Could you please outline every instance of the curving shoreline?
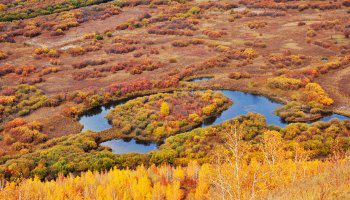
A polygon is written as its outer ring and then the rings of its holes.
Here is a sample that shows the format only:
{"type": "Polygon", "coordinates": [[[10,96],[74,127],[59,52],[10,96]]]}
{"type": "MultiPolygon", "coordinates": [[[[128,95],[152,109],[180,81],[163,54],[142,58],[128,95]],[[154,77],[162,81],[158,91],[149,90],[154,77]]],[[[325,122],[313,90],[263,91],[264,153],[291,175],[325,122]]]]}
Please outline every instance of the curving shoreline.
{"type": "MultiPolygon", "coordinates": [[[[232,101],[235,103],[230,106],[219,115],[206,120],[199,126],[203,128],[221,123],[247,113],[252,112],[261,114],[265,116],[267,124],[284,127],[290,123],[282,121],[280,117],[275,114],[275,110],[283,104],[276,101],[268,97],[260,95],[245,92],[230,90],[212,90],[215,92],[221,92],[232,101]]],[[[113,109],[116,106],[126,102],[126,100],[122,100],[108,106],[101,106],[99,111],[95,109],[81,116],[79,121],[84,127],[83,131],[92,130],[90,131],[98,132],[112,130],[113,128],[105,117],[109,111],[113,109]]],[[[112,140],[108,140],[100,144],[102,146],[109,147],[115,153],[128,153],[124,151],[116,151],[116,145],[110,141],[115,141],[115,143],[123,145],[126,149],[135,149],[134,151],[130,151],[129,153],[134,152],[147,153],[147,151],[137,151],[138,148],[143,148],[144,144],[137,142],[132,142],[121,139],[114,139],[112,140]]],[[[328,121],[334,118],[341,120],[350,120],[350,117],[345,116],[333,113],[332,115],[323,117],[317,121],[328,121]]],[[[125,138],[134,139],[138,139],[131,137],[123,137],[125,138]]],[[[191,127],[189,131],[198,127],[191,127]]],[[[153,145],[157,143],[151,143],[147,143],[153,145]]],[[[127,100],[138,98],[136,97],[127,100]]]]}

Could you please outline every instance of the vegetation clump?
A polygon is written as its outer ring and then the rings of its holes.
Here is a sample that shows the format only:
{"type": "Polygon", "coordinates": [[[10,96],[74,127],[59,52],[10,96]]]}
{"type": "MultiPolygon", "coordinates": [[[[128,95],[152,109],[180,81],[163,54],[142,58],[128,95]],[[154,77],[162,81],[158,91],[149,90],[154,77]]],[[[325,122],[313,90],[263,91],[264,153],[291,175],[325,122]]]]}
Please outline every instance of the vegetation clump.
{"type": "Polygon", "coordinates": [[[3,140],[4,145],[4,149],[7,149],[7,153],[16,152],[24,153],[28,153],[32,148],[33,150],[34,145],[40,144],[48,139],[47,135],[41,132],[42,130],[42,124],[36,121],[31,122],[29,123],[21,118],[16,118],[13,120],[8,122],[4,125],[4,129],[1,133],[3,140]]]}
{"type": "Polygon", "coordinates": [[[278,77],[270,78],[268,79],[268,83],[269,87],[274,88],[276,88],[286,90],[296,90],[302,87],[303,86],[303,82],[302,81],[298,79],[290,78],[284,76],[280,76],[278,77]]]}
{"type": "Polygon", "coordinates": [[[239,79],[243,79],[248,78],[252,77],[250,76],[252,75],[247,72],[234,72],[230,74],[229,73],[229,78],[238,80],[239,79]]]}
{"type": "MultiPolygon", "coordinates": [[[[280,117],[287,122],[298,122],[313,121],[318,119],[325,115],[329,114],[328,107],[332,105],[334,101],[328,95],[319,84],[315,83],[308,83],[304,88],[300,89],[300,93],[297,96],[297,101],[290,102],[280,108],[276,109],[276,114],[280,117]]],[[[289,85],[287,88],[291,88],[289,85]]]]}
{"type": "Polygon", "coordinates": [[[14,116],[21,116],[26,115],[32,111],[37,109],[42,106],[43,106],[47,98],[42,92],[34,86],[27,85],[23,84],[18,86],[15,88],[2,88],[0,95],[0,115],[2,120],[10,118],[14,116]]]}
{"type": "Polygon", "coordinates": [[[218,114],[228,107],[231,103],[223,94],[209,91],[204,92],[197,92],[193,93],[189,92],[176,92],[172,94],[158,94],[145,97],[141,97],[134,100],[131,100],[122,105],[118,106],[107,115],[107,119],[110,120],[114,127],[121,129],[123,134],[133,134],[137,138],[156,141],[161,141],[165,138],[171,135],[188,130],[199,125],[205,119],[214,116],[218,114]]]}
{"type": "Polygon", "coordinates": [[[8,58],[8,54],[7,53],[0,50],[0,60],[4,60],[4,59],[8,58]]]}

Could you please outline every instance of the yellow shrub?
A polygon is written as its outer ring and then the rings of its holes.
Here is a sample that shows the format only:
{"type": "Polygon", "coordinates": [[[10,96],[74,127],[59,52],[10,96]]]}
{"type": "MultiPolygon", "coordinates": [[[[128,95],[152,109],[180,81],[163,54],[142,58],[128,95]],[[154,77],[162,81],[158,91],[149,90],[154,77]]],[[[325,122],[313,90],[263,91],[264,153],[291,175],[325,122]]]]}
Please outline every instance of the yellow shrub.
{"type": "Polygon", "coordinates": [[[298,79],[283,77],[285,76],[280,76],[278,77],[270,78],[268,79],[268,83],[269,87],[273,88],[277,88],[285,90],[294,90],[298,89],[302,87],[302,81],[298,79]]]}
{"type": "Polygon", "coordinates": [[[5,11],[7,8],[7,6],[3,4],[0,4],[0,11],[5,11]]]}
{"type": "Polygon", "coordinates": [[[316,83],[308,83],[305,88],[303,96],[305,101],[309,102],[313,101],[323,104],[321,105],[329,106],[333,104],[334,102],[328,95],[320,85],[316,83]]]}

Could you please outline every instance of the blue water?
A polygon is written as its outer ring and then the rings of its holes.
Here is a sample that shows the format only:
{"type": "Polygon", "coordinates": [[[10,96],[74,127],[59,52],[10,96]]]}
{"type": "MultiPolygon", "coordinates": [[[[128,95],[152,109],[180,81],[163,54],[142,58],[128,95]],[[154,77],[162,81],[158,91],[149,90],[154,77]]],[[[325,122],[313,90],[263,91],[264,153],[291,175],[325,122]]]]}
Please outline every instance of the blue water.
{"type": "Polygon", "coordinates": [[[113,107],[108,108],[104,106],[100,107],[102,108],[95,109],[91,111],[87,114],[82,116],[79,121],[82,125],[83,124],[83,131],[91,130],[92,131],[98,132],[112,128],[111,124],[108,121],[105,117],[111,109],[115,108],[113,107]]]}
{"type": "Polygon", "coordinates": [[[157,150],[157,144],[153,143],[140,143],[134,140],[135,139],[128,140],[118,139],[114,139],[116,140],[112,140],[101,143],[101,146],[111,147],[113,153],[116,154],[136,153],[147,153],[154,150],[157,150]]]}
{"type": "Polygon", "coordinates": [[[275,109],[283,105],[283,104],[271,100],[263,96],[255,95],[248,93],[241,92],[237,91],[223,90],[221,92],[232,101],[233,101],[233,105],[226,110],[221,113],[218,117],[214,118],[214,120],[209,122],[205,122],[202,126],[203,127],[210,125],[215,125],[236,117],[242,115],[252,112],[259,113],[264,115],[268,124],[271,124],[283,127],[287,124],[284,122],[274,113],[275,109]]]}
{"type": "Polygon", "coordinates": [[[191,82],[198,82],[207,80],[211,80],[213,78],[211,77],[201,77],[199,78],[195,78],[188,81],[191,82]]]}
{"type": "Polygon", "coordinates": [[[337,114],[333,114],[329,116],[326,116],[320,119],[319,121],[327,122],[333,119],[338,119],[342,121],[345,120],[350,120],[350,117],[345,116],[337,114]]]}
{"type": "Polygon", "coordinates": [[[83,126],[83,127],[82,131],[86,131],[90,130],[96,132],[98,132],[106,130],[112,128],[112,126],[106,118],[107,114],[118,105],[125,103],[126,101],[123,100],[116,103],[96,108],[93,109],[88,112],[80,117],[79,121],[83,126]]]}
{"type": "MultiPolygon", "coordinates": [[[[219,124],[232,118],[252,112],[261,114],[265,116],[267,124],[284,127],[288,124],[280,119],[274,112],[279,107],[283,105],[266,97],[238,91],[224,90],[220,90],[228,98],[233,101],[233,105],[226,110],[222,112],[219,116],[208,119],[203,122],[202,127],[219,124]]],[[[125,102],[119,102],[118,104],[107,107],[103,106],[100,108],[94,109],[80,118],[79,122],[84,126],[83,131],[92,130],[90,131],[98,132],[112,128],[112,127],[105,117],[111,109],[112,109],[117,105],[125,102]]],[[[120,154],[134,152],[145,153],[156,149],[158,147],[154,142],[147,145],[137,142],[133,140],[129,141],[121,140],[112,140],[103,143],[100,145],[111,147],[113,152],[120,154]]],[[[318,120],[326,122],[335,118],[341,120],[350,120],[350,118],[348,117],[337,114],[333,114],[318,120]]]]}

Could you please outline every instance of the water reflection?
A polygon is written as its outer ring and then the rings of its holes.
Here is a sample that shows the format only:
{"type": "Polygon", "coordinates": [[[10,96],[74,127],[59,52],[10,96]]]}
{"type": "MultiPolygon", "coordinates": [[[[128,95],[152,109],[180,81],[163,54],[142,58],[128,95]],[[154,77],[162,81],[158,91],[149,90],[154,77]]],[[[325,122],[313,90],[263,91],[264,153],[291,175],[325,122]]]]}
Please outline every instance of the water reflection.
{"type": "MultiPolygon", "coordinates": [[[[218,124],[241,115],[244,115],[250,112],[258,113],[265,116],[267,124],[285,127],[288,123],[281,120],[281,118],[276,115],[274,111],[279,107],[283,105],[266,97],[238,91],[224,90],[218,90],[224,93],[225,96],[232,100],[234,104],[224,111],[218,116],[209,118],[202,123],[201,127],[206,127],[212,125],[218,124]]],[[[94,109],[82,116],[79,121],[84,126],[83,131],[89,130],[97,132],[113,128],[105,117],[111,109],[112,109],[117,105],[124,103],[126,101],[122,101],[115,104],[94,109]]],[[[134,140],[127,141],[123,140],[112,140],[102,143],[101,145],[110,147],[114,153],[120,154],[133,152],[144,153],[157,149],[157,145],[153,143],[147,144],[138,143],[134,140]]],[[[318,120],[325,122],[335,118],[341,120],[349,120],[350,118],[348,117],[337,114],[333,114],[318,120]]]]}
{"type": "Polygon", "coordinates": [[[208,80],[214,79],[211,77],[201,77],[199,78],[195,78],[188,81],[191,82],[198,82],[208,80]]]}
{"type": "Polygon", "coordinates": [[[139,142],[133,139],[130,140],[126,139],[114,139],[116,140],[112,140],[101,143],[101,146],[111,147],[113,153],[117,154],[134,153],[147,153],[149,152],[157,149],[157,144],[153,143],[149,143],[139,142]]]}

